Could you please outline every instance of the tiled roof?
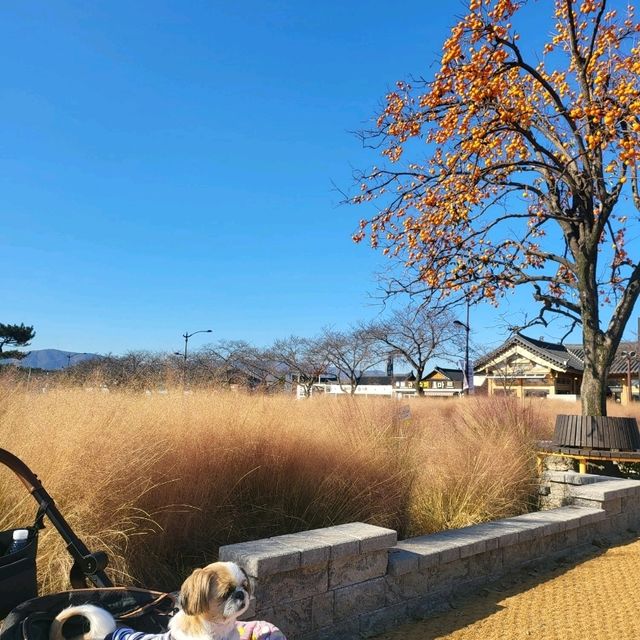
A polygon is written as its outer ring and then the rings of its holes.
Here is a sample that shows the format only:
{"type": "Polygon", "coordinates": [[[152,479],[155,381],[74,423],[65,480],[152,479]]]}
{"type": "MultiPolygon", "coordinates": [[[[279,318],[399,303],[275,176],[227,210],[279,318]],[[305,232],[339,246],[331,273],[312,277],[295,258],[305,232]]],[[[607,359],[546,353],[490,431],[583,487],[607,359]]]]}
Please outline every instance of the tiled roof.
{"type": "Polygon", "coordinates": [[[630,358],[630,369],[632,376],[636,377],[640,372],[640,355],[637,343],[633,342],[622,342],[619,346],[610,370],[610,374],[627,374],[627,357],[621,354],[624,352],[631,353],[635,352],[635,357],[630,358]]]}
{"type": "MultiPolygon", "coordinates": [[[[484,357],[476,364],[475,369],[481,369],[485,364],[510,348],[515,344],[519,344],[554,364],[563,368],[568,368],[582,372],[584,368],[584,350],[582,345],[576,344],[563,345],[530,338],[518,333],[509,338],[505,343],[484,357]]],[[[640,350],[635,342],[621,342],[611,367],[610,374],[615,375],[625,375],[627,371],[627,358],[621,353],[625,352],[636,352],[636,357],[630,360],[630,368],[632,376],[640,376],[640,350]]]]}
{"type": "Polygon", "coordinates": [[[519,345],[530,351],[559,368],[564,369],[572,369],[578,371],[583,371],[583,362],[580,356],[563,344],[552,343],[541,340],[530,338],[519,333],[515,333],[502,345],[481,359],[475,366],[476,369],[481,369],[489,362],[512,347],[519,345]]]}
{"type": "MultiPolygon", "coordinates": [[[[633,342],[621,342],[619,346],[610,369],[610,374],[617,375],[627,374],[627,359],[623,352],[629,353],[636,352],[636,357],[630,359],[630,369],[632,374],[637,376],[640,372],[640,352],[637,343],[633,342]]],[[[566,346],[579,358],[584,361],[584,350],[582,345],[572,344],[566,346]]]]}
{"type": "Polygon", "coordinates": [[[455,369],[439,367],[435,367],[433,371],[432,371],[426,376],[422,380],[428,379],[433,373],[438,372],[445,376],[449,379],[453,381],[463,381],[463,372],[459,369],[455,369]]]}

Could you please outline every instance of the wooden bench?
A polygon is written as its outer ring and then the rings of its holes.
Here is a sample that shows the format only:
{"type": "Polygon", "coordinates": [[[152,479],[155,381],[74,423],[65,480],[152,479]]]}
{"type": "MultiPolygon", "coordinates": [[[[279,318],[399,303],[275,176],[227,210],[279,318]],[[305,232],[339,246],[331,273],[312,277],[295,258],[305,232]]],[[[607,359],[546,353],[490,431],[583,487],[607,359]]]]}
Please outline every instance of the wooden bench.
{"type": "Polygon", "coordinates": [[[587,473],[586,465],[588,461],[632,462],[640,462],[640,451],[624,451],[613,449],[609,450],[561,446],[556,444],[552,441],[542,441],[537,443],[537,450],[536,454],[539,473],[542,471],[542,464],[545,457],[550,456],[554,456],[575,459],[578,461],[579,473],[587,473]]]}

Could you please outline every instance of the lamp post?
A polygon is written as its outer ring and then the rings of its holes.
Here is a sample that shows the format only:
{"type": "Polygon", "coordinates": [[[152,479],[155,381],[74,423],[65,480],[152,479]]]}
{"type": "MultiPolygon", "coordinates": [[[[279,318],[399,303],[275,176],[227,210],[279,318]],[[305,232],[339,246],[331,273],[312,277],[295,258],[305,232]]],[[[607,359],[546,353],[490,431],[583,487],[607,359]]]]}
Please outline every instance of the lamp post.
{"type": "Polygon", "coordinates": [[[630,405],[633,399],[631,380],[631,362],[636,359],[636,355],[637,355],[635,351],[625,351],[627,350],[621,352],[621,355],[626,359],[627,367],[627,400],[630,405]]]}
{"type": "Polygon", "coordinates": [[[469,303],[467,300],[466,311],[466,324],[459,320],[454,320],[453,324],[457,325],[463,328],[465,331],[466,336],[465,341],[465,356],[464,365],[465,369],[464,374],[464,378],[467,382],[467,388],[466,392],[469,396],[471,388],[471,384],[469,374],[469,337],[470,333],[469,318],[469,303]]]}
{"type": "Polygon", "coordinates": [[[193,336],[200,333],[210,333],[212,332],[211,328],[206,330],[200,330],[190,333],[186,332],[182,335],[185,341],[184,352],[184,358],[185,368],[187,363],[188,353],[188,340],[193,336]]]}
{"type": "Polygon", "coordinates": [[[190,332],[185,332],[182,336],[185,342],[184,346],[184,350],[183,354],[180,354],[180,352],[174,352],[175,356],[176,355],[183,355],[183,364],[182,381],[183,389],[186,385],[187,381],[187,370],[188,348],[188,340],[193,336],[200,333],[210,333],[212,332],[211,328],[206,330],[200,330],[189,333],[190,332]]]}
{"type": "Polygon", "coordinates": [[[65,368],[69,368],[70,366],[71,359],[79,356],[84,355],[84,353],[76,353],[74,354],[65,354],[67,359],[67,367],[65,368]]]}

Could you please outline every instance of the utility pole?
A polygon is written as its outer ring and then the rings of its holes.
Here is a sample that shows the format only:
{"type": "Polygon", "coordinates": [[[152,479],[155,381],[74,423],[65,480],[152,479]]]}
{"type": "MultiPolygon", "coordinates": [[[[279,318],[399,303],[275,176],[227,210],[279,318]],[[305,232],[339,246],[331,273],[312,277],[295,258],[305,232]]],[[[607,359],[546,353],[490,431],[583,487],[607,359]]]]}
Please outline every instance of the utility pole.
{"type": "Polygon", "coordinates": [[[470,332],[469,319],[469,313],[470,307],[469,302],[467,299],[466,310],[466,323],[455,319],[452,323],[460,326],[464,329],[466,334],[465,343],[464,375],[463,382],[465,379],[467,383],[466,396],[473,392],[473,371],[470,372],[469,345],[470,332]]]}
{"type": "MultiPolygon", "coordinates": [[[[185,385],[187,376],[187,370],[188,348],[188,340],[193,336],[200,333],[210,333],[212,332],[211,328],[206,330],[201,330],[195,331],[190,333],[186,331],[182,336],[184,339],[183,367],[183,386],[185,385]]],[[[175,355],[180,355],[177,351],[175,355]]]]}

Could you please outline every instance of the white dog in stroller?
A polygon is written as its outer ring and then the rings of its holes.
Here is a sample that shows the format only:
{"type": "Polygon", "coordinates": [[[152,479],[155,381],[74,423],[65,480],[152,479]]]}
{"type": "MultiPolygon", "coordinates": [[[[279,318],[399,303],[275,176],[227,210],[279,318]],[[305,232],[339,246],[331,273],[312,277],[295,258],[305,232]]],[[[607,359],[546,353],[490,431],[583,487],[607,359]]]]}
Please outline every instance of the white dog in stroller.
{"type": "Polygon", "coordinates": [[[179,610],[170,620],[167,633],[161,634],[148,634],[117,625],[115,620],[108,611],[91,604],[68,607],[56,616],[51,626],[49,640],[286,640],[281,631],[270,623],[261,621],[242,622],[237,620],[249,607],[250,584],[246,573],[233,562],[216,562],[203,568],[197,569],[185,580],[180,591],[179,610]],[[66,621],[77,616],[85,617],[89,623],[89,630],[82,635],[69,639],[64,636],[63,627],[66,621]]]}

